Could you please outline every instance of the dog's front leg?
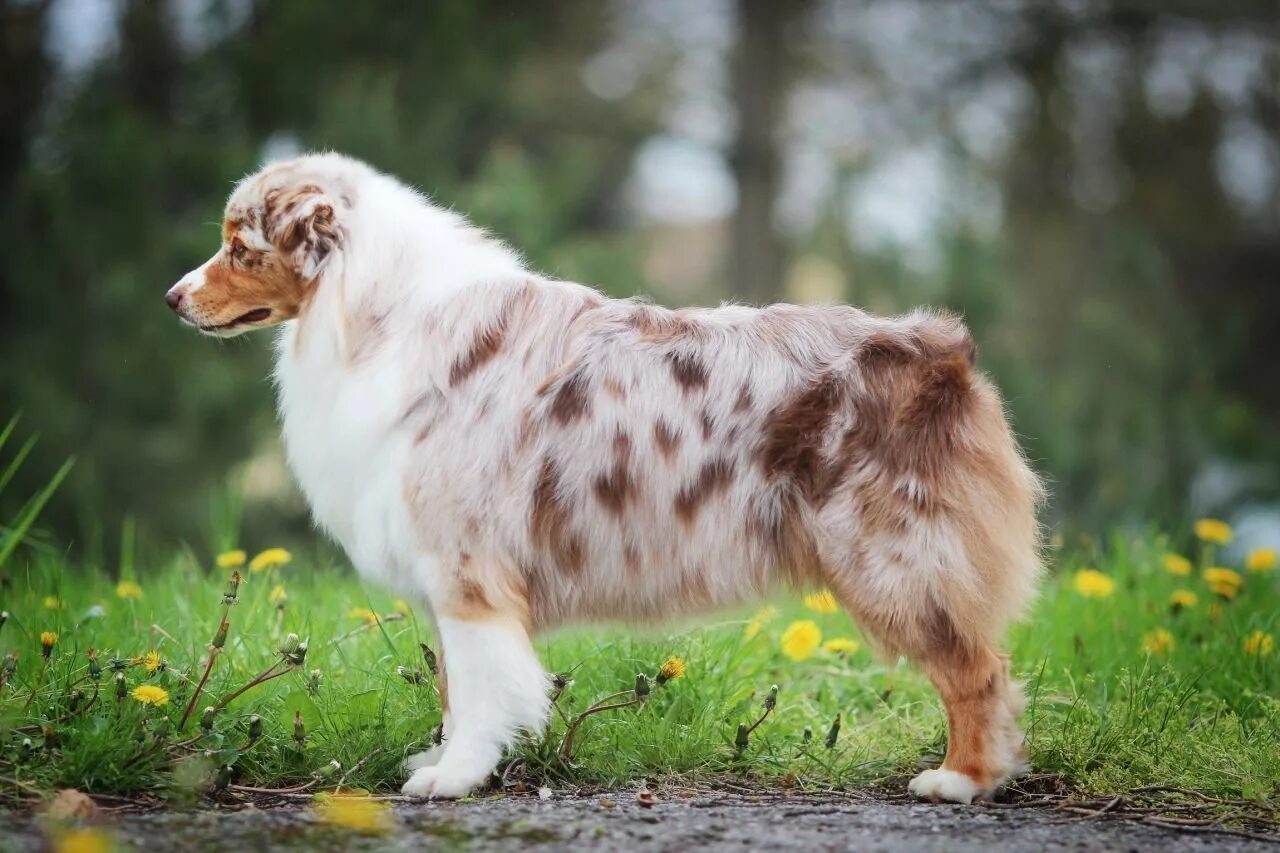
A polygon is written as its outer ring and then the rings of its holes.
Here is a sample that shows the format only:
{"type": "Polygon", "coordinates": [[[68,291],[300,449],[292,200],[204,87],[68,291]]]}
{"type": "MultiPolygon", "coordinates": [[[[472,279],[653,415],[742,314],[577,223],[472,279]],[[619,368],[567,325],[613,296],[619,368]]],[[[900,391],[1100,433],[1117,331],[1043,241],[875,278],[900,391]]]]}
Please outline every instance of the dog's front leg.
{"type": "Polygon", "coordinates": [[[521,621],[491,611],[478,618],[473,611],[466,614],[441,615],[438,622],[441,644],[447,651],[449,710],[452,724],[437,764],[416,769],[401,790],[407,796],[434,798],[463,797],[484,782],[520,729],[539,730],[546,722],[548,710],[547,680],[521,621]]]}

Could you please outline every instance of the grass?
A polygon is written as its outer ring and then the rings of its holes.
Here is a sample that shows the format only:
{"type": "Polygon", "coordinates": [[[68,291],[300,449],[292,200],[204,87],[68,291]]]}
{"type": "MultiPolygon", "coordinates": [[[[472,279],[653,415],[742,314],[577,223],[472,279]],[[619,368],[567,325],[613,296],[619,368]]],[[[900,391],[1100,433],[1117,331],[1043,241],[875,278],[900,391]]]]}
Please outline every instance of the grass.
{"type": "MultiPolygon", "coordinates": [[[[441,714],[434,683],[419,644],[434,642],[420,611],[324,559],[296,555],[287,564],[245,574],[231,605],[223,605],[232,568],[184,552],[151,565],[74,566],[52,549],[21,544],[2,567],[5,622],[0,628],[0,800],[13,804],[64,786],[95,792],[149,792],[188,802],[224,786],[397,789],[403,756],[428,746],[441,714]],[[168,704],[150,707],[134,698],[133,690],[150,685],[166,691],[168,704]],[[224,612],[229,620],[224,646],[207,665],[224,612]],[[293,633],[307,642],[304,659],[287,659],[293,633]],[[204,707],[221,706],[207,730],[201,724],[204,707]],[[45,631],[58,635],[45,656],[41,636],[45,631]],[[191,699],[207,667],[210,671],[198,698],[191,699]]],[[[547,670],[570,675],[550,731],[519,746],[508,776],[533,786],[626,785],[640,778],[698,781],[735,778],[757,786],[848,787],[905,779],[945,750],[945,715],[927,680],[906,665],[876,660],[843,613],[814,611],[799,601],[782,601],[774,612],[722,614],[717,622],[638,633],[613,629],[567,631],[538,641],[547,670]],[[851,638],[860,644],[852,653],[817,649],[800,661],[786,656],[780,637],[797,620],[813,620],[825,639],[851,638]],[[578,724],[571,762],[560,751],[569,721],[612,693],[631,700],[638,672],[650,676],[647,702],[589,715],[578,724]],[[685,674],[660,686],[652,679],[672,656],[684,661],[685,674]],[[776,683],[777,707],[742,740],[738,726],[757,722],[776,683]],[[830,729],[838,714],[842,722],[830,747],[830,729]]],[[[1158,533],[1135,538],[1116,535],[1103,543],[1083,542],[1051,551],[1052,572],[1032,615],[1012,632],[1013,667],[1027,681],[1029,751],[1035,770],[1060,775],[1081,791],[1103,793],[1159,784],[1191,789],[1213,797],[1273,804],[1280,790],[1280,655],[1264,638],[1280,633],[1276,572],[1239,570],[1244,586],[1230,600],[1213,593],[1201,570],[1216,560],[1213,546],[1204,544],[1185,578],[1165,569],[1168,541],[1158,533]],[[1174,609],[1169,598],[1179,589],[1194,592],[1196,603],[1174,609]],[[1077,574],[1088,566],[1107,576],[1090,587],[1077,574]],[[1157,629],[1168,632],[1160,651],[1146,649],[1157,629]]],[[[0,537],[29,536],[26,514],[0,537]]]]}

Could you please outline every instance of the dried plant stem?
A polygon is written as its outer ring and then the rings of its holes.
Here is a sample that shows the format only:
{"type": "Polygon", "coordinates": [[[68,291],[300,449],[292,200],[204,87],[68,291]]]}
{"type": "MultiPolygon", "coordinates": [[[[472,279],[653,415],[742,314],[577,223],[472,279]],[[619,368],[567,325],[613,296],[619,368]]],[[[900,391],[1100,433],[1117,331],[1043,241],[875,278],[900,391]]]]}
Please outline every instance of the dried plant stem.
{"type": "Polygon", "coordinates": [[[210,642],[208,660],[205,670],[184,711],[178,730],[184,729],[190,717],[207,682],[217,656],[226,640],[229,629],[229,617],[230,611],[236,600],[236,596],[241,579],[238,572],[233,572],[228,592],[223,598],[223,606],[221,618],[214,639],[210,642]]]}
{"type": "Polygon", "coordinates": [[[585,719],[591,715],[607,711],[633,706],[639,704],[643,701],[639,696],[635,696],[631,699],[621,702],[613,702],[617,698],[630,694],[634,694],[634,690],[623,690],[605,697],[581,712],[569,725],[561,746],[560,753],[562,760],[569,762],[572,758],[573,738],[585,719]]]}
{"type": "Polygon", "coordinates": [[[203,690],[209,677],[216,658],[220,650],[215,646],[211,644],[207,665],[185,709],[178,727],[179,732],[184,729],[203,690]]]}
{"type": "Polygon", "coordinates": [[[225,697],[214,706],[214,712],[219,711],[239,696],[256,686],[283,675],[295,668],[292,664],[286,661],[277,661],[249,682],[237,690],[225,697]],[[285,669],[276,670],[283,663],[285,669]]]}
{"type": "Polygon", "coordinates": [[[374,621],[368,621],[352,630],[330,641],[330,645],[336,645],[356,635],[385,623],[401,621],[406,617],[400,613],[392,613],[380,616],[374,621]]]}
{"type": "Polygon", "coordinates": [[[774,708],[771,706],[766,706],[762,715],[751,725],[746,730],[746,734],[749,735],[759,726],[763,723],[772,712],[774,708]]]}

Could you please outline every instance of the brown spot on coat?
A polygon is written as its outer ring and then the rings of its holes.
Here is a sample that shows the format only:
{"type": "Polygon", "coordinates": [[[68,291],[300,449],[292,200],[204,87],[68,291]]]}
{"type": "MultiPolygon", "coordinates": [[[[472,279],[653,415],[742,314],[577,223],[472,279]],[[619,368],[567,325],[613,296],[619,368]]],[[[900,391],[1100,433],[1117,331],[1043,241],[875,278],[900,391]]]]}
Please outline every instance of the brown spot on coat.
{"type": "Polygon", "coordinates": [[[560,567],[578,575],[585,565],[585,544],[581,536],[574,532],[571,527],[572,516],[560,493],[561,483],[559,468],[551,458],[547,457],[543,462],[532,496],[530,515],[530,530],[532,540],[540,547],[545,548],[560,567]]]}
{"type": "Polygon", "coordinates": [[[807,500],[820,503],[827,496],[849,460],[839,458],[848,454],[838,454],[835,460],[827,460],[822,452],[832,420],[844,401],[846,388],[844,380],[829,373],[797,394],[789,403],[771,412],[764,426],[764,435],[758,455],[761,467],[767,478],[788,480],[796,485],[807,500]]]}
{"type": "Polygon", "coordinates": [[[702,388],[707,385],[709,376],[708,369],[702,360],[694,354],[678,351],[667,352],[666,358],[673,376],[686,392],[702,388]]]}
{"type": "Polygon", "coordinates": [[[748,383],[744,382],[740,388],[732,410],[734,414],[741,414],[750,410],[754,402],[752,392],[748,383]]]}
{"type": "Polygon", "coordinates": [[[678,492],[674,505],[676,514],[684,524],[691,524],[695,519],[701,507],[709,498],[728,489],[732,481],[736,466],[733,460],[723,457],[718,457],[703,464],[696,479],[678,492]]]}
{"type": "Polygon", "coordinates": [[[654,433],[655,443],[662,456],[668,460],[672,459],[678,449],[681,438],[680,433],[660,417],[654,422],[654,433]]]}
{"type": "Polygon", "coordinates": [[[604,508],[614,515],[621,517],[635,490],[635,483],[625,460],[620,458],[616,461],[610,470],[597,476],[592,483],[596,496],[604,508]]]}
{"type": "Polygon", "coordinates": [[[450,370],[449,383],[450,387],[456,387],[496,356],[502,347],[510,319],[510,303],[491,321],[486,323],[479,328],[467,350],[456,358],[450,370]]]}
{"type": "Polygon", "coordinates": [[[588,394],[588,380],[580,368],[572,373],[562,381],[554,396],[549,410],[552,419],[563,426],[588,415],[590,410],[590,400],[588,394]]]}

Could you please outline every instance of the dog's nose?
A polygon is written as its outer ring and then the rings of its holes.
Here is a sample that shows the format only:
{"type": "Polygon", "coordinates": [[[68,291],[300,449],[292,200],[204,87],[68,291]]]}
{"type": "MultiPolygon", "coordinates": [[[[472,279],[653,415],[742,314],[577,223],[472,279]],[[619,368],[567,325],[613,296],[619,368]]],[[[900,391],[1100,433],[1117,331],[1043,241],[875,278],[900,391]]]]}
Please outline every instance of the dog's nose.
{"type": "Polygon", "coordinates": [[[182,300],[183,294],[176,286],[167,291],[164,299],[172,310],[177,311],[182,300]]]}

